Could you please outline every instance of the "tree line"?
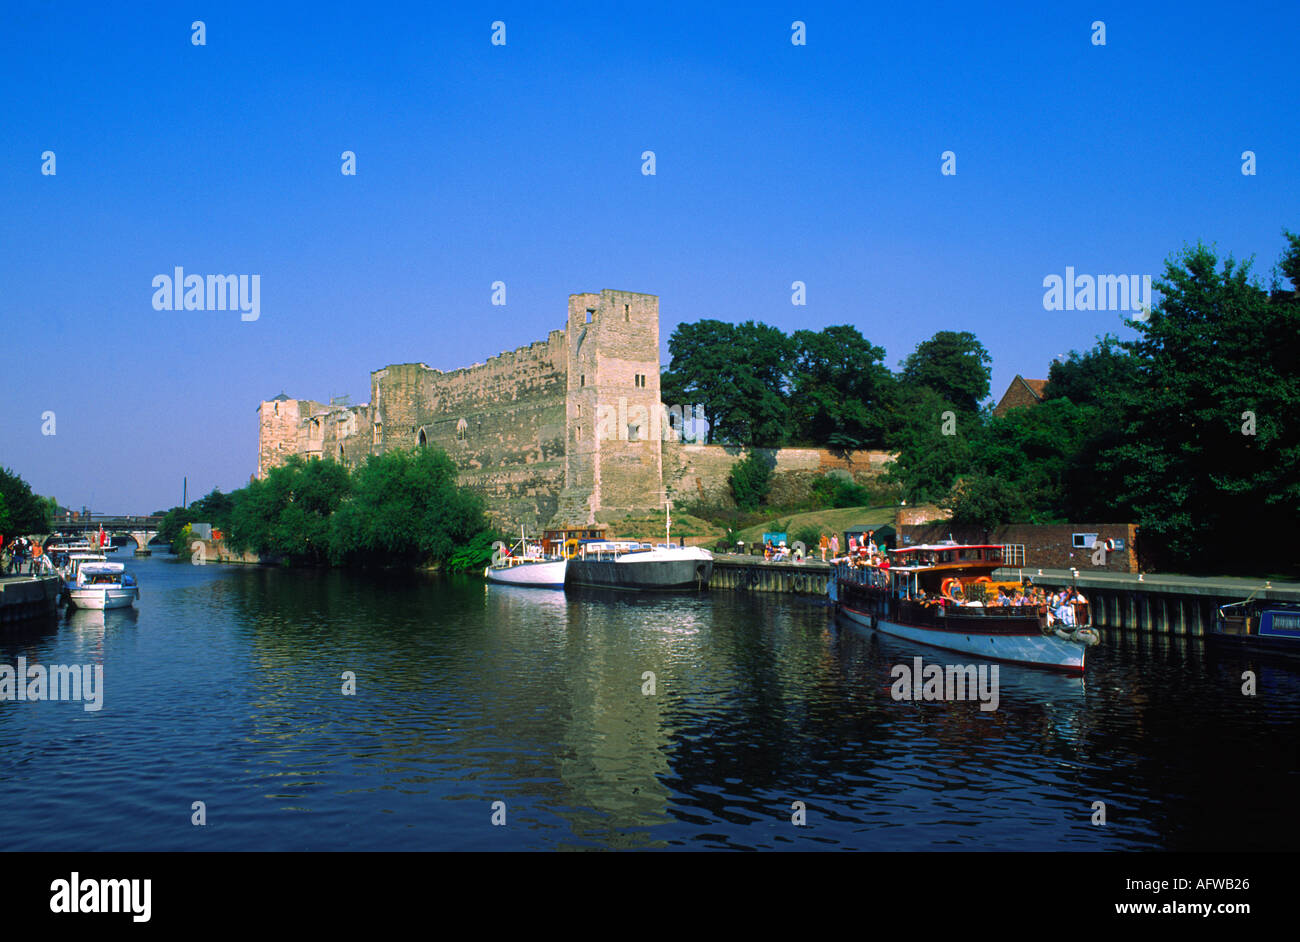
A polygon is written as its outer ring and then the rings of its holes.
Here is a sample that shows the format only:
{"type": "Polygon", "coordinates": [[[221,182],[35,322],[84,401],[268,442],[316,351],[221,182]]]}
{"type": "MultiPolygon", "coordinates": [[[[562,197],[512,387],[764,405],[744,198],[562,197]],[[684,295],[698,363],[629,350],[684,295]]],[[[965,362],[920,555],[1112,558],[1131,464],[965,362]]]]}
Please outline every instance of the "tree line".
{"type": "MultiPolygon", "coordinates": [[[[662,377],[665,401],[703,403],[711,441],[747,446],[818,445],[844,451],[881,447],[898,455],[884,476],[909,503],[936,502],[952,509],[954,522],[990,528],[1004,523],[1137,522],[1148,565],[1192,571],[1300,572],[1300,553],[1294,542],[1300,518],[1300,236],[1284,230],[1285,248],[1266,289],[1251,272],[1251,266],[1199,243],[1171,256],[1156,286],[1162,297],[1143,320],[1132,320],[1133,339],[1102,335],[1092,348],[1051,363],[1042,403],[995,416],[988,398],[991,356],[972,333],[943,331],[922,342],[894,374],[883,365],[884,351],[847,324],[788,335],[752,320],[736,326],[709,319],[679,326],[668,341],[672,362],[662,377]]],[[[754,484],[741,474],[742,491],[754,493],[754,484]]]]}
{"type": "Polygon", "coordinates": [[[441,449],[424,446],[412,451],[399,450],[371,456],[353,471],[334,461],[309,460],[296,455],[245,487],[226,494],[216,490],[185,507],[175,507],[166,513],[158,537],[173,544],[174,552],[188,556],[189,525],[204,522],[221,531],[226,545],[238,552],[249,551],[295,564],[410,566],[438,565],[453,571],[481,568],[491,556],[491,544],[499,537],[488,523],[480,495],[457,484],[457,468],[441,449]]]}
{"type": "Polygon", "coordinates": [[[10,536],[29,534],[48,533],[58,506],[55,498],[36,495],[26,481],[9,467],[0,467],[0,534],[4,535],[7,543],[10,536]]]}

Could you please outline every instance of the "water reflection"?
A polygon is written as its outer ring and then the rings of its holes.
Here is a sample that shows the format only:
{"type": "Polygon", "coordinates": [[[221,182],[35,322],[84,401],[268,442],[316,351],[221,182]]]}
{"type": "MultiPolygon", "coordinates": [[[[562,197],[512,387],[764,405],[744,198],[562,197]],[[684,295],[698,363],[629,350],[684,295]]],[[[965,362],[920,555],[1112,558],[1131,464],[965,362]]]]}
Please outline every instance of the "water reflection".
{"type": "Polygon", "coordinates": [[[1295,774],[1300,695],[1296,672],[1244,659],[1210,657],[1200,640],[1110,633],[1090,653],[1086,679],[999,664],[999,709],[981,712],[978,702],[895,702],[890,692],[894,664],[960,658],[836,622],[829,608],[801,599],[735,592],[662,597],[485,586],[479,578],[175,565],[137,563],[148,592],[135,610],[71,613],[23,638],[0,634],[0,651],[50,663],[105,662],[108,694],[103,712],[27,710],[0,703],[0,807],[29,809],[67,846],[156,849],[798,848],[1208,849],[1290,846],[1297,832],[1284,800],[1295,774]],[[192,793],[220,810],[221,828],[179,828],[161,810],[192,793]],[[1101,799],[1111,811],[1106,829],[1091,826],[1091,801],[1101,799]],[[491,802],[507,802],[509,827],[491,826],[491,802]],[[790,824],[792,801],[808,806],[808,827],[790,824]],[[1255,670],[1258,695],[1242,696],[1241,672],[1255,670]]]}

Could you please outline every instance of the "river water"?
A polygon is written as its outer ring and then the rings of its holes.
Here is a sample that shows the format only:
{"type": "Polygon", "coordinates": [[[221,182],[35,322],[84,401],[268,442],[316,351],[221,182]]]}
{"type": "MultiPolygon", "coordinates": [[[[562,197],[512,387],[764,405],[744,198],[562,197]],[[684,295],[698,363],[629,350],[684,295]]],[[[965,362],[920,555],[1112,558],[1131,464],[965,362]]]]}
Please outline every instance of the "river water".
{"type": "Polygon", "coordinates": [[[143,596],[132,611],[61,613],[57,623],[0,634],[0,664],[103,665],[103,708],[90,712],[79,702],[0,702],[0,850],[214,850],[679,849],[916,850],[1293,849],[1299,836],[1291,802],[1299,783],[1300,676],[1284,666],[1212,657],[1197,640],[1109,634],[1091,651],[1085,680],[1002,665],[997,710],[981,711],[977,702],[909,702],[892,698],[893,665],[945,661],[946,655],[835,622],[829,607],[807,599],[726,591],[676,597],[606,596],[484,586],[482,579],[189,565],[164,555],[133,561],[143,596]],[[1257,693],[1243,696],[1241,673],[1256,670],[1257,693]],[[355,674],[355,694],[343,695],[344,672],[355,674]],[[207,824],[192,823],[202,801],[207,824]]]}

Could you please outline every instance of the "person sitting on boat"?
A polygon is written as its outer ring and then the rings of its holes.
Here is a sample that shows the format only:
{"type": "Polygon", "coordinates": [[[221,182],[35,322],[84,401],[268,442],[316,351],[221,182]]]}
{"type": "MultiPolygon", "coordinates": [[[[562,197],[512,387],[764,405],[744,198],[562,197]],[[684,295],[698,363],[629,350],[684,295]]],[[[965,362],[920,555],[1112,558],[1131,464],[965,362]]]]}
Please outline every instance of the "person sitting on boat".
{"type": "Polygon", "coordinates": [[[1065,593],[1062,593],[1058,606],[1056,610],[1057,619],[1066,627],[1074,627],[1075,623],[1074,611],[1065,593]]]}

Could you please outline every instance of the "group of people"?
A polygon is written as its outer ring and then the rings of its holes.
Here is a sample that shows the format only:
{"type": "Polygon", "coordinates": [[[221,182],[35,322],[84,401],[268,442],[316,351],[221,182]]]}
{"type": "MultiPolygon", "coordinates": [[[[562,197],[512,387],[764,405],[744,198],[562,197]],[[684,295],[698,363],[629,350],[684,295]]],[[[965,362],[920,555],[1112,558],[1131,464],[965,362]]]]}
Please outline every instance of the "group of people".
{"type": "Polygon", "coordinates": [[[46,555],[39,540],[22,536],[6,540],[5,534],[0,534],[0,573],[9,574],[21,574],[25,572],[34,575],[54,570],[53,565],[46,555]]]}
{"type": "Polygon", "coordinates": [[[841,557],[838,534],[822,535],[818,544],[822,561],[827,561],[828,551],[832,562],[842,562],[846,561],[855,566],[879,566],[888,570],[889,563],[883,547],[878,546],[874,538],[874,530],[864,534],[849,534],[845,557],[841,557]]]}
{"type": "Polygon", "coordinates": [[[1087,600],[1076,587],[1064,589],[1048,593],[1041,587],[1028,587],[1023,594],[1020,590],[1013,590],[1009,596],[1005,589],[1000,587],[997,598],[988,604],[995,606],[1033,606],[1045,609],[1049,626],[1059,623],[1068,626],[1074,626],[1076,622],[1074,604],[1087,604],[1087,600]]]}
{"type": "Polygon", "coordinates": [[[781,541],[778,545],[774,545],[773,541],[767,540],[764,545],[764,558],[768,561],[785,561],[791,559],[791,553],[785,541],[781,541]]]}

